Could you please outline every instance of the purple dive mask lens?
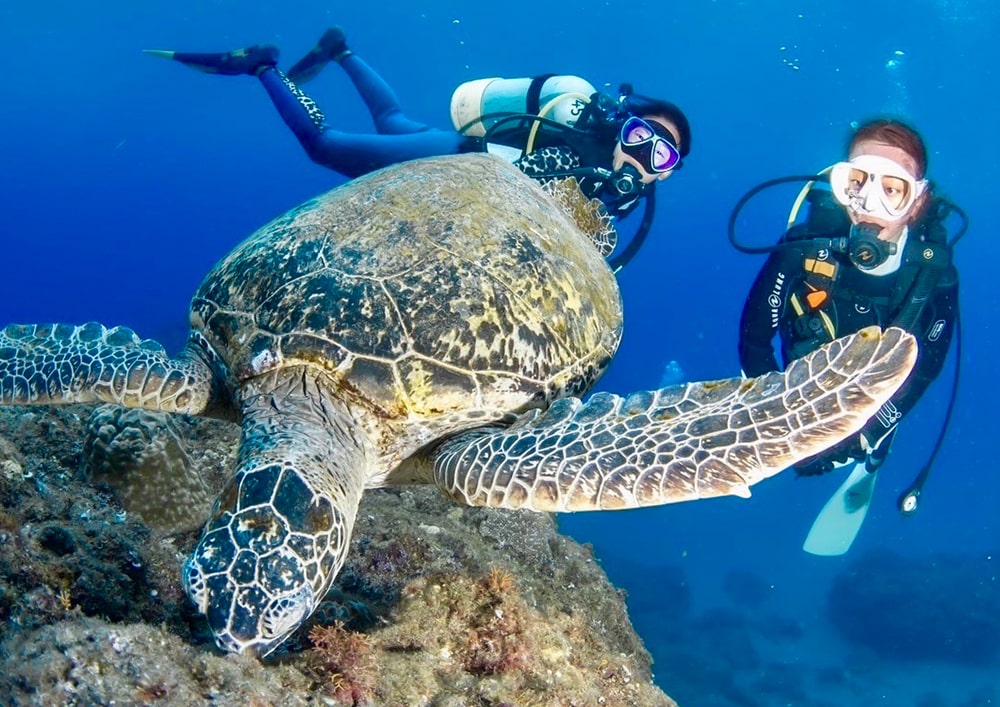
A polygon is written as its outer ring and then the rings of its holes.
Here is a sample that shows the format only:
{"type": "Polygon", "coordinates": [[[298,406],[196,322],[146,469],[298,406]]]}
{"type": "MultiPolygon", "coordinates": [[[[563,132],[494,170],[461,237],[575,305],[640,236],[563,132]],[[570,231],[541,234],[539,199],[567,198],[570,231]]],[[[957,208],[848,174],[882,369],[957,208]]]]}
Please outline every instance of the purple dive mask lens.
{"type": "Polygon", "coordinates": [[[631,117],[622,125],[620,140],[623,144],[630,145],[637,145],[653,138],[655,134],[652,127],[645,121],[637,117],[631,117]]]}
{"type": "Polygon", "coordinates": [[[620,135],[620,142],[623,152],[637,161],[647,171],[654,174],[663,173],[676,168],[680,161],[681,157],[673,140],[662,126],[650,123],[638,117],[631,117],[623,124],[620,135]]]}
{"type": "Polygon", "coordinates": [[[673,145],[664,138],[661,138],[653,144],[652,157],[652,166],[654,170],[661,173],[669,171],[675,168],[678,164],[680,160],[680,156],[675,146],[673,145]]]}

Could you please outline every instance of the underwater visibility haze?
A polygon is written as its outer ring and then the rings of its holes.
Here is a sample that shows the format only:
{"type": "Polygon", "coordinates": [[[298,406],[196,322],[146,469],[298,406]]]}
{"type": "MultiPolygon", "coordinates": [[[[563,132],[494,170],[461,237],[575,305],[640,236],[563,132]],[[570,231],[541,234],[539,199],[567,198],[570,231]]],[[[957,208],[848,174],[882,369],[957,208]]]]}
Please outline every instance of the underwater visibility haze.
{"type": "MultiPolygon", "coordinates": [[[[394,87],[409,117],[447,129],[450,93],[462,82],[491,76],[578,75],[614,95],[621,83],[680,104],[692,122],[693,140],[684,168],[658,187],[656,220],[644,247],[619,276],[626,312],[621,349],[597,388],[618,393],[659,387],[662,380],[710,380],[738,375],[737,342],[740,311],[763,257],[740,254],[726,240],[729,211],[749,188],[777,176],[814,173],[841,159],[852,125],[883,114],[901,117],[919,130],[930,148],[928,178],[969,215],[969,229],[954,252],[961,279],[962,368],[953,418],[916,513],[904,518],[896,502],[930,455],[950,397],[955,346],[943,372],[901,426],[858,539],[844,557],[818,557],[802,552],[802,541],[819,510],[843,479],[834,473],[805,479],[788,472],[755,487],[751,499],[726,498],[619,513],[563,514],[559,530],[588,544],[613,584],[625,591],[630,620],[652,656],[656,684],[683,706],[869,704],[968,707],[1000,703],[1000,538],[996,438],[998,299],[994,266],[1000,261],[994,187],[1000,182],[994,133],[1000,114],[995,40],[1000,9],[988,0],[917,0],[904,4],[831,4],[736,1],[534,3],[514,0],[499,5],[435,2],[249,4],[227,1],[78,4],[61,1],[0,6],[0,30],[8,72],[0,118],[0,323],[92,322],[129,327],[177,352],[185,343],[189,299],[213,264],[263,223],[345,180],[308,159],[254,78],[200,74],[143,54],[141,49],[220,50],[266,42],[280,46],[285,67],[309,49],[327,26],[342,25],[350,45],[394,87]]],[[[370,131],[369,116],[342,71],[332,64],[307,87],[331,124],[348,131],[370,131]]],[[[787,185],[755,197],[739,221],[741,241],[765,246],[780,237],[799,185],[787,185]]],[[[635,214],[618,227],[627,237],[639,223],[635,214]]]]}

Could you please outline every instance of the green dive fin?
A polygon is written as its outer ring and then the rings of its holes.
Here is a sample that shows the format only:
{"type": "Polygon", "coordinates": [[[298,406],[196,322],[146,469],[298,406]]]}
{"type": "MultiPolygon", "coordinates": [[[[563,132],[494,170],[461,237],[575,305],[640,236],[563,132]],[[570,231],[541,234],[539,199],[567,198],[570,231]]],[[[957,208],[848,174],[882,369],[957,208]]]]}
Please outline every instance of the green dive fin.
{"type": "Polygon", "coordinates": [[[877,472],[867,472],[864,460],[856,463],[848,477],[823,507],[813,524],[803,544],[803,549],[810,554],[825,556],[838,556],[846,553],[857,535],[865,518],[876,482],[877,472]]]}

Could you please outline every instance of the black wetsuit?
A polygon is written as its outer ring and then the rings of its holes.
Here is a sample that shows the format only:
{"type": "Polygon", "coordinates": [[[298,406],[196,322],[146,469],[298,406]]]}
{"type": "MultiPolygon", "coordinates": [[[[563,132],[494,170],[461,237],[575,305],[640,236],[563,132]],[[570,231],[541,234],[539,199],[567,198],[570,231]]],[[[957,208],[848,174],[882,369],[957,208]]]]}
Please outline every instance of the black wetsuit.
{"type": "MultiPolygon", "coordinates": [[[[872,275],[854,266],[845,254],[805,243],[801,248],[780,248],[771,254],[753,284],[745,304],[740,325],[739,356],[744,373],[752,377],[780,369],[772,343],[776,333],[779,338],[784,366],[836,337],[847,335],[870,325],[885,327],[896,324],[909,305],[913,288],[921,268],[937,267],[936,282],[915,322],[906,327],[918,340],[918,360],[908,380],[861,430],[870,443],[890,438],[900,419],[910,411],[944,366],[958,311],[958,273],[949,258],[938,266],[920,265],[924,244],[936,243],[945,254],[943,226],[935,220],[927,219],[909,228],[899,268],[890,274],[872,275]]],[[[834,467],[832,462],[866,458],[857,434],[799,467],[800,473],[821,473],[834,467]]],[[[782,240],[791,241],[818,236],[847,236],[849,225],[845,217],[838,232],[810,232],[809,225],[793,227],[782,240]]]]}
{"type": "MultiPolygon", "coordinates": [[[[284,121],[294,133],[312,160],[351,178],[394,164],[417,158],[486,150],[483,140],[471,139],[453,130],[440,130],[412,120],[405,116],[391,87],[357,55],[350,54],[340,62],[368,108],[375,125],[376,134],[358,134],[335,130],[327,126],[323,113],[312,99],[275,67],[260,72],[259,78],[284,121]]],[[[617,137],[609,134],[577,137],[571,146],[542,130],[535,150],[514,162],[520,169],[530,176],[585,167],[597,167],[609,170],[617,137]]],[[[600,198],[614,217],[622,217],[635,208],[640,199],[621,200],[601,179],[581,179],[581,189],[590,198],[600,198]]],[[[527,131],[507,131],[497,142],[523,149],[527,131]]]]}

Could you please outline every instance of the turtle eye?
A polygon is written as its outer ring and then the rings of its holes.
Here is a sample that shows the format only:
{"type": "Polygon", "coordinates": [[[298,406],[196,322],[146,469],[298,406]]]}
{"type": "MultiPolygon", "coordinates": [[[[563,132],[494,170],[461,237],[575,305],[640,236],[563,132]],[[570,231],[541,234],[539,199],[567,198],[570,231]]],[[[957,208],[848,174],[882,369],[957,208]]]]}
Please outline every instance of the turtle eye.
{"type": "Polygon", "coordinates": [[[313,603],[312,592],[308,585],[303,585],[295,593],[274,600],[265,610],[261,619],[261,638],[270,641],[282,639],[300,625],[312,612],[313,603]]]}
{"type": "Polygon", "coordinates": [[[201,570],[200,566],[191,557],[185,565],[182,574],[182,582],[185,592],[197,608],[199,613],[206,614],[208,610],[208,606],[209,598],[204,574],[201,570]]]}

